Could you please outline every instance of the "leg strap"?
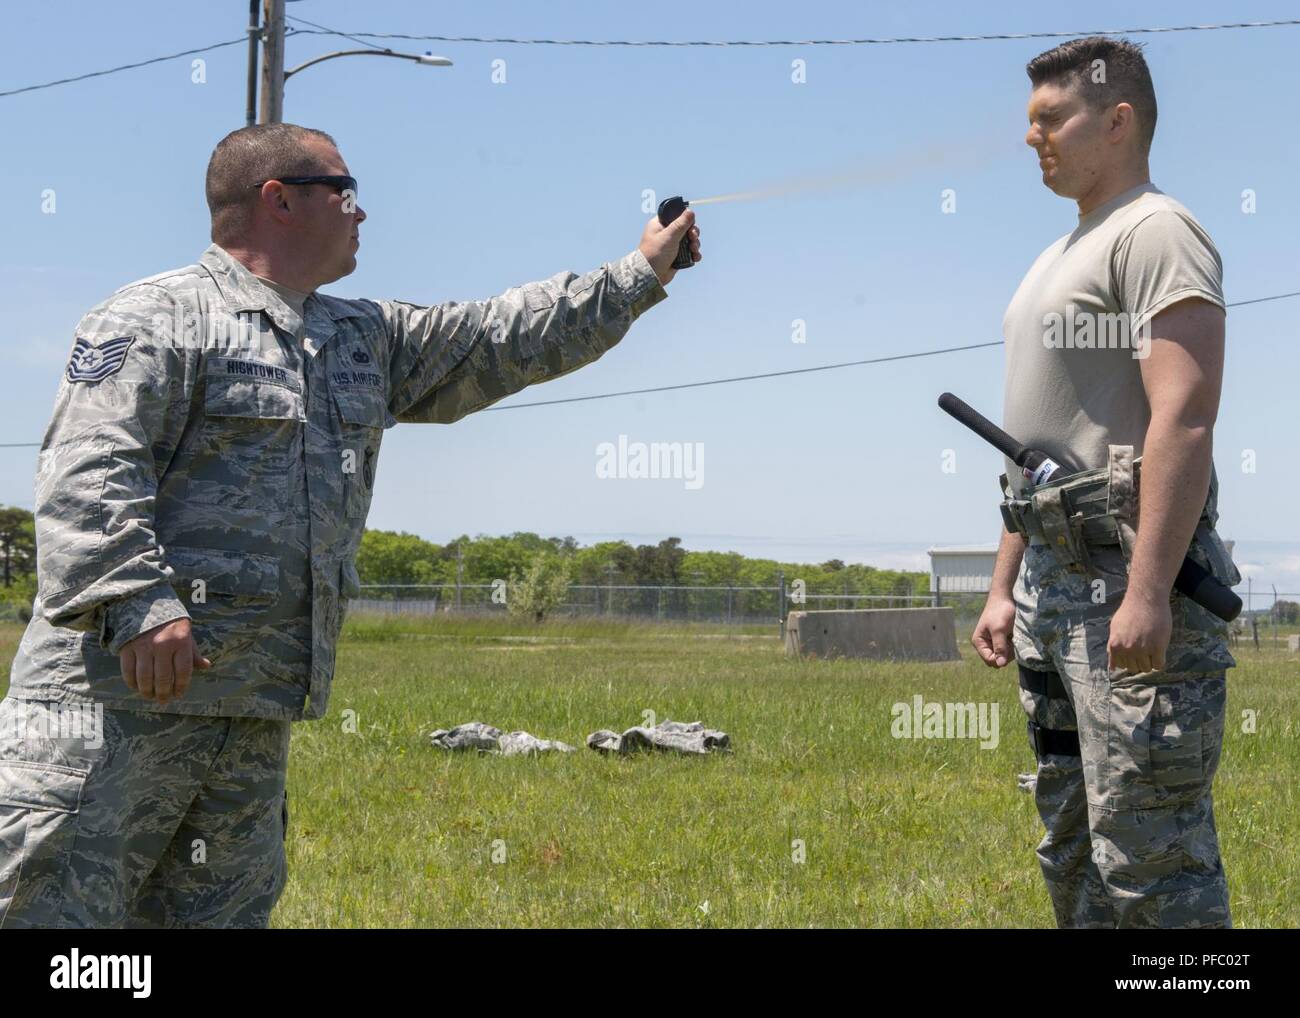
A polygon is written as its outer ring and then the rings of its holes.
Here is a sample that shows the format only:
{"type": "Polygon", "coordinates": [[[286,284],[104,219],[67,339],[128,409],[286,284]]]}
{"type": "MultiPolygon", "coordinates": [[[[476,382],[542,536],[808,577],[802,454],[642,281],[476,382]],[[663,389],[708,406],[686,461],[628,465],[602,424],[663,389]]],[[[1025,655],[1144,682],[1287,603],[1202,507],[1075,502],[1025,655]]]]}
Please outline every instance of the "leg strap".
{"type": "MultiPolygon", "coordinates": [[[[1028,724],[1028,735],[1036,757],[1040,762],[1050,755],[1077,757],[1081,756],[1078,734],[1077,730],[1062,730],[1048,729],[1029,719],[1028,724]]],[[[1068,699],[1062,680],[1057,672],[1031,669],[1019,664],[1019,685],[1031,693],[1053,699],[1064,700],[1068,699]]]]}

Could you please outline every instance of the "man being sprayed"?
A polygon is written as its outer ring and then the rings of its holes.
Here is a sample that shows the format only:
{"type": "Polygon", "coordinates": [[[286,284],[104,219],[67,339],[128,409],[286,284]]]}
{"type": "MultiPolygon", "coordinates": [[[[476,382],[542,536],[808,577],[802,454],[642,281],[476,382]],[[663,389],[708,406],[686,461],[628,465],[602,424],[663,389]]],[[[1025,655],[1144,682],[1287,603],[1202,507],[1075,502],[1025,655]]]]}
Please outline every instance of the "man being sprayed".
{"type": "Polygon", "coordinates": [[[1187,554],[1229,586],[1240,579],[1215,531],[1217,486],[1210,453],[1222,378],[1225,324],[1219,255],[1207,233],[1185,208],[1150,183],[1148,156],[1156,123],[1156,98],[1141,49],[1125,40],[1086,37],[1065,43],[1031,60],[1028,144],[1037,152],[1044,185],[1078,204],[1078,225],[1037,257],[1006,311],[1005,429],[1027,445],[1042,450],[1075,478],[1035,490],[1012,464],[1006,514],[1018,531],[1002,534],[991,592],[971,640],[985,663],[1000,668],[1016,658],[1037,766],[1035,799],[1047,831],[1037,851],[1060,927],[1227,927],[1230,923],[1227,888],[1215,827],[1210,791],[1223,739],[1226,669],[1235,664],[1227,649],[1225,623],[1171,587],[1187,554]]]}

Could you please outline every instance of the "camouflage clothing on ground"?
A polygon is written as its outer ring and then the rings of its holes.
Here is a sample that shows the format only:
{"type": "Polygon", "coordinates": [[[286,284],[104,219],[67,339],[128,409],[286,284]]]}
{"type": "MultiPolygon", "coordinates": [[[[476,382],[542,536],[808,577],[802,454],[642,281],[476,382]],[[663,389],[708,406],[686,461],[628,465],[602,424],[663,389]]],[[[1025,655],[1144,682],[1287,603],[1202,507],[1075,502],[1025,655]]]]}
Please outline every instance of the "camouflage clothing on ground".
{"type": "Polygon", "coordinates": [[[541,739],[521,730],[504,733],[496,727],[480,722],[468,722],[449,730],[439,729],[429,734],[432,747],[452,751],[474,750],[506,756],[529,755],[546,752],[574,752],[576,748],[558,740],[541,739]]]}
{"type": "Polygon", "coordinates": [[[625,754],[650,749],[700,755],[716,751],[730,751],[730,737],[723,731],[706,729],[702,722],[685,723],[666,720],[654,726],[638,726],[627,729],[621,734],[608,730],[601,730],[590,734],[586,740],[589,747],[600,752],[625,754]]]}

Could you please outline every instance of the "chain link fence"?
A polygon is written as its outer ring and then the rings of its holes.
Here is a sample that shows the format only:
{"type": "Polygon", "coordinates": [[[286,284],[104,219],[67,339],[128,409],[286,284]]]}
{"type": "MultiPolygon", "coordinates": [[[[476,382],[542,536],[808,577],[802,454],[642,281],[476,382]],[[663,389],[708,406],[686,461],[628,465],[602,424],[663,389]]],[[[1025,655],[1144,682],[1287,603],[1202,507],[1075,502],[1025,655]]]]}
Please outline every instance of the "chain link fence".
{"type": "MultiPolygon", "coordinates": [[[[570,584],[564,601],[549,614],[559,617],[604,617],[648,621],[692,621],[729,624],[776,623],[792,610],[929,607],[935,603],[931,595],[873,594],[851,592],[832,594],[794,592],[785,584],[779,583],[769,586],[733,585],[674,585],[570,584]]],[[[362,584],[362,597],[351,602],[349,611],[386,614],[432,615],[441,613],[494,614],[506,612],[509,593],[506,583],[426,585],[402,584],[362,584]]]]}
{"type": "MultiPolygon", "coordinates": [[[[877,594],[848,591],[837,593],[804,593],[783,582],[771,585],[684,585],[570,584],[564,601],[549,613],[554,617],[583,618],[605,617],[633,621],[662,621],[749,624],[780,623],[791,611],[882,608],[952,607],[959,632],[971,632],[985,604],[986,591],[956,591],[925,594],[877,594]]],[[[443,614],[490,615],[507,613],[508,585],[500,580],[496,583],[398,584],[362,584],[362,596],[350,603],[349,612],[427,616],[443,614]]],[[[1238,591],[1248,605],[1231,629],[1234,642],[1284,645],[1300,623],[1295,613],[1300,594],[1238,591]]]]}

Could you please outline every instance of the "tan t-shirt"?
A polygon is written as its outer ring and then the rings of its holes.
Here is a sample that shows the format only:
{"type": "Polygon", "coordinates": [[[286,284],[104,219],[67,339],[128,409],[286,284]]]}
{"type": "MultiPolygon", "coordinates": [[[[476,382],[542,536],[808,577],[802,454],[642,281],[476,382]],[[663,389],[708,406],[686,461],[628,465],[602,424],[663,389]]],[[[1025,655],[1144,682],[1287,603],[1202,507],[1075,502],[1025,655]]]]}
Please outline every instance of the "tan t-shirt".
{"type": "MultiPolygon", "coordinates": [[[[1140,456],[1151,412],[1140,377],[1140,358],[1150,349],[1146,332],[1154,315],[1182,299],[1197,297],[1223,307],[1221,260],[1209,236],[1186,208],[1147,182],[1080,217],[1078,227],[1045,250],[1029,270],[1008,307],[1003,322],[1006,355],[1004,429],[1019,442],[1042,451],[1071,472],[1106,466],[1109,444],[1131,445],[1140,456]]],[[[1008,477],[1017,494],[1028,484],[1019,467],[1006,460],[1008,477]]]]}

